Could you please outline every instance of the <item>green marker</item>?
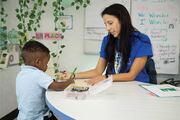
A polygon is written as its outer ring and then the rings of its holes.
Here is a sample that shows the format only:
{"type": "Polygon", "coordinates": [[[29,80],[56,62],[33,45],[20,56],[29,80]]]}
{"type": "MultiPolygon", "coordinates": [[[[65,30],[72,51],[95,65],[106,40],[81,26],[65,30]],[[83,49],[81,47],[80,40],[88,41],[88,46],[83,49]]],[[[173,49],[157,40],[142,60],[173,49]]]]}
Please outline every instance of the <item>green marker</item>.
{"type": "Polygon", "coordinates": [[[75,68],[74,69],[70,76],[70,79],[74,79],[73,76],[74,78],[75,72],[77,69],[77,67],[75,68]]]}

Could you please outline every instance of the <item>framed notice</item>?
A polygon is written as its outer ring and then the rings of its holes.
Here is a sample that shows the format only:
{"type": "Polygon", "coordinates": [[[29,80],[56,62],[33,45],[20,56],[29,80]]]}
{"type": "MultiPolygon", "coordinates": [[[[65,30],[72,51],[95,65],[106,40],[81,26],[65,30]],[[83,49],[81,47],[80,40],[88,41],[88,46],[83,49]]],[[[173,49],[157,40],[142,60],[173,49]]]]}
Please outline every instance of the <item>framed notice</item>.
{"type": "Polygon", "coordinates": [[[0,68],[6,68],[8,64],[9,57],[9,53],[5,50],[3,51],[1,51],[0,58],[0,68]]]}
{"type": "Polygon", "coordinates": [[[64,29],[63,28],[67,30],[72,30],[73,28],[73,16],[71,15],[66,15],[62,16],[59,16],[59,18],[57,22],[56,23],[56,28],[60,29],[64,29]]]}
{"type": "Polygon", "coordinates": [[[19,64],[19,63],[20,49],[18,44],[13,44],[15,45],[11,45],[7,48],[9,49],[8,52],[9,53],[8,64],[8,65],[12,66],[10,65],[15,65],[19,64]]]}

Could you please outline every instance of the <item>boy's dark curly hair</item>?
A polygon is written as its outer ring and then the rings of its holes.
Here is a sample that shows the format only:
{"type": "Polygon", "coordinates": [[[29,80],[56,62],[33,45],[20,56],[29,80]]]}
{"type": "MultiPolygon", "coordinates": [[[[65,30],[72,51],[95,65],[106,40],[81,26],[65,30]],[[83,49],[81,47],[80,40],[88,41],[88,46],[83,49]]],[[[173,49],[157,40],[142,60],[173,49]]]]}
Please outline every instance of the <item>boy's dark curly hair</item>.
{"type": "Polygon", "coordinates": [[[48,55],[49,55],[50,51],[49,50],[46,46],[39,42],[37,41],[31,40],[27,42],[26,42],[22,49],[22,56],[23,60],[26,65],[31,65],[32,63],[35,59],[35,58],[40,57],[40,55],[44,53],[48,55]]]}

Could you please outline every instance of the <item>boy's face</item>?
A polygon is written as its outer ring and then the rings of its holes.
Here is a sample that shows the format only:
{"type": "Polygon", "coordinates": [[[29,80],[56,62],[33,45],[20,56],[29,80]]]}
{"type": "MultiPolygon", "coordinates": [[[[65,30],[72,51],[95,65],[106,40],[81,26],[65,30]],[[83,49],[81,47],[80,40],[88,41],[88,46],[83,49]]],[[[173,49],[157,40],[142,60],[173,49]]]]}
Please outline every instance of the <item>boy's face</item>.
{"type": "Polygon", "coordinates": [[[47,65],[49,61],[50,57],[49,53],[48,55],[43,53],[41,56],[41,57],[38,58],[36,62],[36,67],[45,72],[47,69],[47,65]]]}

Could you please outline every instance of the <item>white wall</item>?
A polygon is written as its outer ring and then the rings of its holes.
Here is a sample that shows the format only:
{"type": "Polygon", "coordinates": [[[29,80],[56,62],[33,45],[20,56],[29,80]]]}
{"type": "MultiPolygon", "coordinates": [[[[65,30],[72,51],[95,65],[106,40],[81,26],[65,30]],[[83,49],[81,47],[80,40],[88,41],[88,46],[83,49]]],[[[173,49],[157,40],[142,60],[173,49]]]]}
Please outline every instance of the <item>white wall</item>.
{"type": "Polygon", "coordinates": [[[16,96],[15,91],[15,82],[16,74],[18,73],[19,69],[19,67],[17,66],[12,66],[6,69],[0,69],[0,118],[3,117],[3,116],[17,108],[16,96]]]}
{"type": "MultiPolygon", "coordinates": [[[[15,91],[15,80],[16,76],[19,71],[19,66],[11,66],[5,69],[0,69],[0,118],[4,116],[12,111],[17,108],[16,96],[15,91]]],[[[8,29],[13,28],[17,27],[16,26],[15,22],[16,22],[14,10],[18,3],[13,0],[9,0],[4,4],[5,6],[6,12],[8,13],[8,17],[7,21],[8,27],[9,25],[8,29]]]]}
{"type": "MultiPolygon", "coordinates": [[[[98,55],[90,55],[84,54],[84,42],[83,38],[84,34],[84,9],[76,10],[74,9],[76,8],[68,7],[66,10],[65,14],[68,15],[73,15],[73,29],[71,30],[66,30],[65,34],[64,35],[64,39],[60,42],[65,45],[67,46],[63,49],[63,53],[60,56],[60,61],[59,59],[60,65],[60,69],[62,70],[66,69],[65,70],[71,71],[76,67],[78,67],[77,71],[87,70],[91,68],[94,68],[98,60],[98,55]]],[[[50,7],[46,9],[47,13],[47,14],[42,17],[44,18],[41,25],[41,30],[45,32],[52,31],[54,31],[54,26],[52,13],[52,8],[50,7]]],[[[47,45],[50,49],[54,51],[52,44],[48,41],[44,41],[43,43],[47,45]]]]}
{"type": "Polygon", "coordinates": [[[98,55],[90,55],[84,54],[84,42],[83,38],[84,34],[84,11],[82,8],[81,10],[73,12],[69,10],[68,13],[72,14],[74,15],[73,22],[73,30],[71,31],[66,31],[65,36],[64,43],[66,46],[66,47],[63,51],[62,57],[60,60],[60,66],[61,64],[63,69],[64,68],[68,70],[72,71],[72,70],[76,65],[78,68],[78,70],[87,70],[96,66],[98,59],[98,55]]]}

